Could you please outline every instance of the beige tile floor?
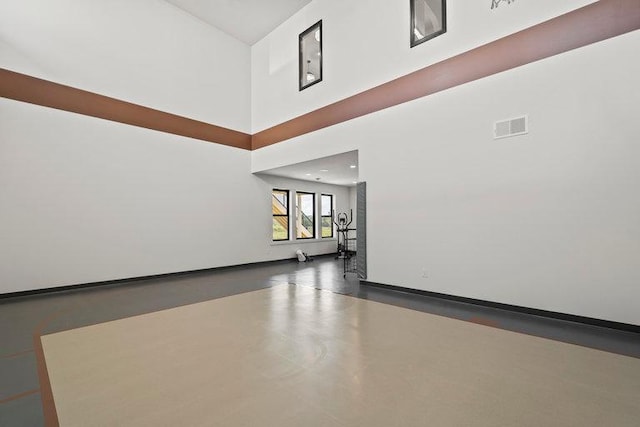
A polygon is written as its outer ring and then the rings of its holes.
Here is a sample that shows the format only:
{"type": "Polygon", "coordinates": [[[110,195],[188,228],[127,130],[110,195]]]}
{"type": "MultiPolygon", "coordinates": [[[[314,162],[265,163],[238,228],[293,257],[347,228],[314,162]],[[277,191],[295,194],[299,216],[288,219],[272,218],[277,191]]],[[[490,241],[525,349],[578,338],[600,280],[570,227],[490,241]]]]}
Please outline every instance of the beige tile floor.
{"type": "Polygon", "coordinates": [[[640,414],[640,360],[595,350],[299,286],[281,286],[42,336],[42,340],[60,426],[480,426],[639,426],[640,414]]]}

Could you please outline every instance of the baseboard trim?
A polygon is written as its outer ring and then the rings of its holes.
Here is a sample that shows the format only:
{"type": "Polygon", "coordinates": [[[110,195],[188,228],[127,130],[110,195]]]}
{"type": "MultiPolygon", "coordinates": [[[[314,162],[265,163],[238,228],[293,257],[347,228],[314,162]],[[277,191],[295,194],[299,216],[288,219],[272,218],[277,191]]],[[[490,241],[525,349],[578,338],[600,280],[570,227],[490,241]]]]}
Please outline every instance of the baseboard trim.
{"type": "Polygon", "coordinates": [[[629,332],[640,334],[640,326],[636,325],[594,318],[563,313],[495,302],[440,293],[373,282],[363,280],[359,282],[362,285],[395,291],[464,303],[493,308],[508,311],[521,313],[560,320],[629,332]]]}
{"type": "MultiPolygon", "coordinates": [[[[47,294],[110,285],[151,280],[195,274],[226,270],[239,269],[249,267],[256,267],[266,265],[293,262],[298,262],[296,257],[282,259],[232,265],[193,270],[165,273],[160,274],[110,280],[78,284],[44,288],[0,294],[0,302],[6,299],[37,295],[47,294]]],[[[324,257],[335,256],[335,253],[312,255],[314,257],[324,257]]]]}

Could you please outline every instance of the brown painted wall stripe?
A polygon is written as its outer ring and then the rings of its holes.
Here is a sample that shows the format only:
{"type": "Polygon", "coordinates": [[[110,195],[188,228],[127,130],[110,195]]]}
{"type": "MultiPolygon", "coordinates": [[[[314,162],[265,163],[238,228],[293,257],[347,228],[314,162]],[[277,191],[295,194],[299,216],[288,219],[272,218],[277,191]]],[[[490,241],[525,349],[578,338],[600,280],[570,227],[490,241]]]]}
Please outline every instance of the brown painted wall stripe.
{"type": "Polygon", "coordinates": [[[75,88],[36,78],[8,70],[0,68],[0,96],[11,99],[72,112],[122,123],[226,145],[249,150],[251,146],[251,135],[222,127],[164,112],[135,104],[75,88]]]}
{"type": "Polygon", "coordinates": [[[435,93],[507,70],[626,33],[640,28],[640,0],[601,0],[592,4],[422,69],[257,133],[251,135],[63,85],[0,68],[0,96],[7,98],[174,134],[249,150],[254,150],[435,93]]]}
{"type": "Polygon", "coordinates": [[[257,149],[400,104],[504,71],[629,32],[640,28],[640,0],[601,0],[592,4],[448,59],[293,119],[257,133],[252,136],[252,149],[257,149]]]}

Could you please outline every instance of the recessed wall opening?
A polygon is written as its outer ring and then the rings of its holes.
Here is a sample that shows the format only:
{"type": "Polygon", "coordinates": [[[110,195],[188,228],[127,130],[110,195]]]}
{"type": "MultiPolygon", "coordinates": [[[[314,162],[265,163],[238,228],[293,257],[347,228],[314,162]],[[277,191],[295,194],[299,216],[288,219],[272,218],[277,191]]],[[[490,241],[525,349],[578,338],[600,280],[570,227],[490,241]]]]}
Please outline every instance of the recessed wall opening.
{"type": "Polygon", "coordinates": [[[272,225],[272,236],[273,244],[300,244],[334,241],[336,258],[342,260],[344,277],[366,278],[366,262],[365,227],[366,223],[365,186],[361,181],[358,151],[355,150],[256,172],[256,175],[268,183],[271,187],[272,225]]]}

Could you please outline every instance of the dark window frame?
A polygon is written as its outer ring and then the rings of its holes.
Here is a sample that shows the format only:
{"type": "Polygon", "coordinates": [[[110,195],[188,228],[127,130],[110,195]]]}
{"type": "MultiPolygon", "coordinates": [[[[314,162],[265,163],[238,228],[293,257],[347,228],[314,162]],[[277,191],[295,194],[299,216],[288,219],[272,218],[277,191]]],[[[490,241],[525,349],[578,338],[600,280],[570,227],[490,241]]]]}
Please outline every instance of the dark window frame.
{"type": "Polygon", "coordinates": [[[309,240],[316,239],[317,232],[316,229],[316,218],[317,214],[316,193],[300,191],[295,191],[296,197],[295,199],[296,203],[296,219],[295,226],[296,224],[295,240],[309,240]],[[297,217],[298,209],[302,215],[303,213],[301,207],[298,207],[298,194],[311,195],[313,199],[313,204],[312,233],[312,237],[298,237],[297,226],[298,219],[297,217]]]}
{"type": "Polygon", "coordinates": [[[321,82],[323,78],[323,35],[322,20],[320,20],[301,33],[299,35],[298,47],[299,53],[299,75],[298,79],[299,87],[299,92],[321,82]],[[319,59],[319,71],[320,77],[311,82],[303,85],[303,46],[303,41],[304,37],[315,30],[320,30],[319,51],[320,52],[319,59]]]}
{"type": "MultiPolygon", "coordinates": [[[[291,191],[289,190],[273,188],[272,191],[272,198],[274,197],[274,193],[277,192],[285,193],[287,197],[287,207],[286,205],[287,214],[274,214],[272,210],[272,222],[274,217],[287,217],[287,227],[286,229],[287,233],[287,237],[284,239],[273,239],[273,228],[272,230],[272,241],[276,242],[283,241],[289,241],[291,237],[291,231],[290,233],[291,225],[290,221],[291,205],[291,191]]],[[[273,222],[271,226],[273,227],[273,222]]]]}
{"type": "Polygon", "coordinates": [[[321,193],[320,202],[321,200],[320,209],[320,234],[321,238],[334,238],[333,216],[334,206],[334,195],[330,194],[321,193]],[[330,222],[331,236],[324,236],[322,231],[323,227],[323,218],[329,218],[330,222]],[[330,215],[323,215],[322,212],[324,206],[323,201],[324,196],[330,197],[331,202],[330,211],[329,209],[330,215]]]}
{"type": "Polygon", "coordinates": [[[418,40],[416,39],[414,31],[415,13],[415,0],[409,0],[410,4],[410,23],[409,27],[410,33],[410,48],[417,46],[427,41],[446,33],[447,29],[446,0],[440,0],[442,5],[442,29],[438,31],[424,37],[418,40]]]}

